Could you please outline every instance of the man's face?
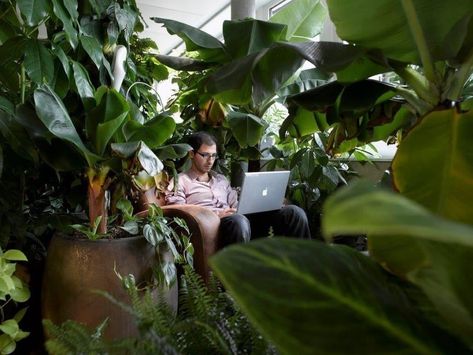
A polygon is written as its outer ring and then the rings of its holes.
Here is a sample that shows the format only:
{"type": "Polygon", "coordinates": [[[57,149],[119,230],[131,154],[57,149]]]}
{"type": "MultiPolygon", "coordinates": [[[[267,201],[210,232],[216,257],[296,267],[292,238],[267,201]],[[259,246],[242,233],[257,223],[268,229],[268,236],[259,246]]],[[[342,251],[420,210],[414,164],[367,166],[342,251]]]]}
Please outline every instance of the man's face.
{"type": "Polygon", "coordinates": [[[192,166],[195,171],[202,174],[207,173],[210,171],[216,159],[217,149],[216,145],[208,145],[204,144],[196,151],[191,151],[190,156],[192,160],[192,166]]]}

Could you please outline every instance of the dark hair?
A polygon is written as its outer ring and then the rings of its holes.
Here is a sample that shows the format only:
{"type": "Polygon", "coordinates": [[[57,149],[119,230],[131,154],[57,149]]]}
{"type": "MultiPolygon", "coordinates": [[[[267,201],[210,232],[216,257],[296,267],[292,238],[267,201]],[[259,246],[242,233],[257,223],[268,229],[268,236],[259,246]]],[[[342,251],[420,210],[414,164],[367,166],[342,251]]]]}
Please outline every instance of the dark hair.
{"type": "Polygon", "coordinates": [[[212,135],[208,133],[203,131],[199,131],[189,136],[187,142],[193,149],[195,151],[197,151],[203,144],[208,145],[217,145],[217,141],[215,137],[212,135]]]}

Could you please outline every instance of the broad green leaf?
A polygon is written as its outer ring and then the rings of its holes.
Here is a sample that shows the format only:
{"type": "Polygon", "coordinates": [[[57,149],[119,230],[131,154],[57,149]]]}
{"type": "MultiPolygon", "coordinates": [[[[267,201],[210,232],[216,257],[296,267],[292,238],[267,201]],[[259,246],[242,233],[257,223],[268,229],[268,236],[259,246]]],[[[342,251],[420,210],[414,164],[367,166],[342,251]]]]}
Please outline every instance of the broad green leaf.
{"type": "Polygon", "coordinates": [[[397,189],[405,196],[412,199],[438,215],[464,223],[473,224],[473,207],[470,202],[473,198],[473,152],[470,135],[473,130],[473,111],[459,113],[454,109],[433,112],[424,117],[420,123],[412,129],[399,146],[392,165],[393,175],[393,181],[397,189]]]}
{"type": "MultiPolygon", "coordinates": [[[[70,17],[67,13],[63,6],[63,2],[58,0],[51,0],[53,5],[53,11],[56,16],[62,22],[66,36],[70,44],[73,49],[77,48],[78,42],[78,35],[76,30],[70,17]]],[[[72,0],[66,0],[70,2],[72,0]]]]}
{"type": "Polygon", "coordinates": [[[12,115],[14,114],[15,108],[12,102],[6,98],[2,96],[0,96],[0,110],[12,115]]]}
{"type": "Polygon", "coordinates": [[[119,157],[123,159],[127,159],[129,158],[137,152],[140,147],[141,143],[142,142],[128,142],[124,143],[112,143],[111,146],[112,151],[119,157]]]}
{"type": "Polygon", "coordinates": [[[207,91],[216,98],[216,100],[222,103],[226,103],[238,105],[249,103],[251,101],[252,89],[251,72],[258,55],[256,54],[251,54],[251,55],[232,61],[222,66],[207,78],[205,83],[207,91]]]}
{"type": "Polygon", "coordinates": [[[74,78],[77,90],[79,95],[83,101],[90,98],[94,98],[94,89],[91,83],[87,70],[78,62],[72,61],[73,70],[74,78]]]}
{"type": "Polygon", "coordinates": [[[176,127],[176,124],[174,120],[171,116],[160,115],[142,124],[133,120],[128,121],[123,128],[123,132],[127,141],[143,141],[152,149],[156,148],[162,145],[165,141],[171,137],[176,127]]]}
{"type": "Polygon", "coordinates": [[[230,127],[235,138],[241,147],[243,148],[256,146],[260,141],[264,132],[265,126],[264,122],[258,117],[253,115],[239,112],[232,111],[228,114],[227,119],[230,127]]]}
{"type": "MultiPolygon", "coordinates": [[[[370,141],[376,141],[385,140],[396,132],[401,128],[407,126],[408,122],[414,121],[414,114],[405,107],[401,107],[396,113],[392,121],[384,124],[374,126],[372,136],[370,137],[370,141]]],[[[370,122],[370,125],[373,125],[374,122],[370,122]]]]}
{"type": "Polygon", "coordinates": [[[277,23],[286,24],[288,27],[286,36],[286,40],[291,41],[299,41],[305,39],[311,39],[318,35],[322,30],[325,19],[327,16],[327,10],[321,1],[305,0],[293,0],[287,5],[270,18],[270,22],[277,23]]]}
{"type": "Polygon", "coordinates": [[[136,22],[139,15],[125,3],[122,8],[116,2],[114,8],[115,10],[115,15],[120,31],[124,31],[123,32],[127,41],[128,41],[135,28],[136,22]]]}
{"type": "Polygon", "coordinates": [[[201,59],[220,62],[227,57],[224,44],[214,37],[199,29],[180,22],[162,18],[152,17],[151,20],[164,26],[170,34],[176,34],[186,43],[186,50],[190,52],[195,51],[199,52],[201,59]]]}
{"type": "Polygon", "coordinates": [[[14,249],[9,249],[11,250],[8,250],[1,256],[7,260],[14,261],[27,261],[27,259],[25,255],[22,251],[14,249]]]}
{"type": "Polygon", "coordinates": [[[12,298],[15,302],[25,302],[29,299],[31,295],[30,290],[26,287],[18,287],[19,286],[16,287],[10,291],[10,294],[12,298]]]}
{"type": "Polygon", "coordinates": [[[75,22],[78,20],[79,15],[77,7],[78,7],[78,2],[75,0],[63,0],[63,3],[69,14],[72,21],[75,22]]]}
{"type": "Polygon", "coordinates": [[[159,245],[159,243],[163,241],[164,240],[164,236],[156,231],[155,227],[149,224],[146,224],[143,228],[143,235],[148,242],[155,247],[159,245]]]}
{"type": "Polygon", "coordinates": [[[473,2],[469,0],[462,0],[456,1],[454,6],[444,1],[423,0],[409,1],[415,12],[407,12],[403,6],[403,1],[393,0],[362,0],[357,2],[333,0],[327,0],[331,20],[335,24],[339,38],[366,48],[380,49],[387,57],[409,63],[420,63],[419,52],[414,37],[423,36],[427,44],[428,50],[433,61],[450,59],[456,56],[466,35],[466,28],[458,28],[455,40],[455,45],[445,45],[445,41],[454,27],[466,17],[473,13],[473,2]]]}
{"type": "Polygon", "coordinates": [[[27,45],[29,41],[25,36],[18,35],[14,37],[10,38],[0,46],[0,67],[1,65],[3,70],[5,65],[10,65],[15,62],[19,61],[25,51],[27,45]]]}
{"type": "Polygon", "coordinates": [[[21,12],[25,19],[26,24],[31,27],[38,25],[46,16],[48,16],[51,10],[51,5],[49,0],[17,0],[17,4],[21,12]]]}
{"type": "Polygon", "coordinates": [[[301,107],[294,107],[289,110],[289,115],[283,122],[280,128],[279,133],[280,137],[285,137],[285,133],[288,132],[292,137],[299,138],[309,134],[311,134],[319,130],[314,115],[315,113],[304,109],[301,107]]]}
{"type": "Polygon", "coordinates": [[[80,35],[80,41],[82,45],[82,46],[94,63],[98,69],[100,68],[104,59],[103,51],[102,50],[102,46],[96,38],[84,35],[80,35]]]}
{"type": "Polygon", "coordinates": [[[269,47],[274,43],[280,40],[284,40],[286,30],[286,26],[281,24],[272,23],[264,21],[252,19],[244,19],[246,20],[228,21],[224,21],[223,26],[223,35],[226,47],[233,59],[241,58],[258,52],[269,47]]]}
{"type": "Polygon", "coordinates": [[[34,99],[38,116],[51,133],[60,138],[73,144],[84,156],[90,166],[92,166],[98,161],[99,157],[90,152],[85,146],[77,132],[75,127],[64,105],[57,95],[53,92],[49,86],[43,85],[34,91],[34,99]]]}
{"type": "Polygon", "coordinates": [[[100,157],[104,154],[110,140],[118,129],[122,126],[127,117],[128,112],[124,112],[116,118],[99,124],[97,125],[96,138],[96,145],[97,153],[100,157]]]}
{"type": "Polygon", "coordinates": [[[325,204],[323,226],[325,236],[368,234],[370,254],[388,269],[419,286],[446,321],[442,326],[452,329],[471,346],[473,333],[473,303],[471,287],[464,287],[472,282],[472,275],[466,272],[473,254],[473,230],[471,226],[443,219],[400,195],[376,189],[366,183],[359,183],[342,190],[329,198],[325,204]]]}
{"type": "Polygon", "coordinates": [[[57,46],[53,48],[53,52],[60,61],[62,65],[64,72],[67,76],[69,79],[70,75],[70,66],[69,59],[66,55],[64,51],[60,46],[57,46]]]}
{"type": "Polygon", "coordinates": [[[4,158],[3,149],[0,144],[0,180],[2,177],[4,165],[4,158]]]}
{"type": "Polygon", "coordinates": [[[385,272],[369,258],[347,247],[329,246],[321,243],[283,238],[274,238],[230,247],[216,254],[211,260],[212,268],[252,322],[284,354],[320,354],[385,353],[407,353],[428,354],[441,352],[434,344],[435,339],[429,336],[421,325],[422,319],[407,298],[404,290],[385,272]]]}
{"type": "Polygon", "coordinates": [[[27,45],[25,49],[25,53],[24,64],[26,71],[28,75],[35,83],[39,84],[43,83],[44,79],[47,83],[53,78],[54,74],[54,64],[52,55],[49,51],[40,41],[36,40],[30,40],[27,45]]]}
{"type": "Polygon", "coordinates": [[[303,58],[291,47],[287,48],[287,46],[275,44],[263,53],[261,53],[254,65],[252,72],[253,90],[252,96],[254,104],[259,104],[265,100],[273,97],[278,90],[292,77],[297,70],[303,63],[303,58]]]}
{"type": "Polygon", "coordinates": [[[286,97],[290,95],[294,95],[317,87],[326,83],[330,79],[330,75],[323,72],[317,68],[312,68],[301,71],[295,82],[283,87],[277,91],[277,96],[282,98],[286,97]]]}

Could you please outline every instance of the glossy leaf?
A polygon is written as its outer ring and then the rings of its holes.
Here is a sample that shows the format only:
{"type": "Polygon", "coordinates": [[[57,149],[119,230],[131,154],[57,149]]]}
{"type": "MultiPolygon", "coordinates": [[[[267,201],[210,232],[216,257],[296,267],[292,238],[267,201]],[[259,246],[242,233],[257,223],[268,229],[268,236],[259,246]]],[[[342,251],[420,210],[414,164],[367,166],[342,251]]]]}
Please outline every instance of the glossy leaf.
{"type": "Polygon", "coordinates": [[[397,189],[404,195],[421,204],[438,215],[464,223],[473,224],[473,208],[470,202],[473,198],[473,152],[470,134],[473,130],[473,110],[466,113],[459,113],[454,109],[433,112],[424,117],[420,123],[412,129],[399,147],[392,164],[393,176],[393,181],[397,189]],[[435,141],[431,140],[435,137],[435,141]]]}
{"type": "Polygon", "coordinates": [[[155,56],[161,63],[171,68],[176,70],[193,71],[199,71],[204,70],[209,68],[214,64],[205,61],[192,59],[192,58],[181,57],[177,57],[159,54],[155,56]]]}
{"type": "Polygon", "coordinates": [[[286,36],[286,40],[291,41],[298,41],[306,39],[311,39],[318,35],[321,31],[326,17],[328,13],[327,10],[321,1],[305,0],[293,0],[287,5],[270,18],[271,22],[286,24],[288,27],[286,36]]]}
{"type": "Polygon", "coordinates": [[[367,257],[354,250],[344,247],[330,246],[315,242],[275,238],[267,240],[260,240],[244,245],[232,246],[222,251],[211,259],[212,268],[249,318],[278,349],[282,354],[313,354],[315,349],[318,353],[340,354],[357,353],[386,353],[407,352],[428,354],[440,352],[421,324],[421,319],[407,299],[404,291],[377,265],[367,257]]]}
{"type": "Polygon", "coordinates": [[[128,112],[124,112],[114,119],[101,123],[97,124],[96,139],[96,146],[97,154],[101,156],[104,154],[109,142],[115,133],[123,124],[127,118],[128,112]]]}
{"type": "Polygon", "coordinates": [[[323,227],[325,236],[368,234],[370,253],[385,267],[421,287],[446,323],[441,325],[452,329],[471,346],[473,331],[473,305],[471,288],[465,286],[471,284],[471,274],[465,272],[473,255],[473,230],[471,226],[444,219],[400,195],[377,189],[366,183],[359,183],[341,190],[327,200],[324,212],[323,227]]]}
{"type": "Polygon", "coordinates": [[[151,20],[164,26],[170,34],[178,35],[186,44],[186,50],[190,52],[194,51],[198,51],[202,59],[213,61],[220,61],[226,57],[225,48],[224,44],[214,37],[201,30],[181,22],[171,20],[162,18],[152,17],[151,20]]]}
{"type": "Polygon", "coordinates": [[[96,38],[84,35],[80,35],[80,41],[82,46],[92,60],[98,69],[99,68],[100,68],[104,59],[102,48],[102,46],[96,38]]]}
{"type": "Polygon", "coordinates": [[[64,105],[57,95],[46,85],[44,85],[35,90],[34,99],[38,116],[51,133],[58,137],[71,143],[82,153],[90,166],[93,166],[99,157],[90,152],[85,146],[77,132],[75,127],[64,105]]]}
{"type": "Polygon", "coordinates": [[[52,55],[49,51],[40,41],[36,40],[30,40],[27,45],[25,49],[25,53],[24,64],[26,71],[28,75],[34,82],[38,84],[42,84],[44,79],[48,82],[53,78],[54,74],[54,64],[52,55]]]}
{"type": "Polygon", "coordinates": [[[366,48],[373,48],[380,49],[387,57],[409,63],[420,63],[419,52],[412,33],[424,36],[433,61],[450,59],[456,56],[466,35],[466,28],[458,28],[454,38],[450,35],[453,28],[465,18],[472,15],[473,4],[471,0],[461,0],[456,2],[454,6],[444,1],[418,0],[414,2],[410,2],[414,8],[414,13],[406,12],[402,1],[394,0],[364,0],[355,2],[334,0],[327,0],[330,16],[337,29],[337,33],[342,39],[366,48]],[[418,28],[410,26],[409,20],[416,24],[418,28]]]}
{"type": "Polygon", "coordinates": [[[17,0],[17,4],[20,10],[26,21],[25,21],[27,25],[32,27],[37,25],[48,15],[51,10],[51,5],[49,0],[17,0]]]}
{"type": "Polygon", "coordinates": [[[80,96],[83,101],[90,98],[94,98],[94,89],[90,81],[87,70],[78,62],[72,60],[72,63],[74,78],[77,90],[80,96]]]}
{"type": "Polygon", "coordinates": [[[285,38],[286,26],[281,24],[272,23],[264,21],[252,19],[248,19],[233,21],[224,21],[223,26],[223,36],[225,41],[225,45],[228,51],[231,55],[233,59],[244,57],[248,55],[256,53],[271,46],[274,43],[285,38]]]}
{"type": "Polygon", "coordinates": [[[152,150],[143,142],[141,142],[140,147],[137,154],[137,157],[142,167],[150,176],[154,176],[158,174],[163,170],[164,166],[160,159],[156,156],[152,150]]]}
{"type": "Polygon", "coordinates": [[[14,261],[27,261],[27,259],[25,255],[22,251],[14,249],[9,249],[1,256],[7,260],[14,261]]]}
{"type": "MultiPolygon", "coordinates": [[[[66,11],[63,6],[63,2],[58,0],[51,0],[53,5],[53,12],[62,23],[68,40],[72,48],[77,48],[78,42],[78,36],[77,32],[69,15],[66,11]]],[[[66,1],[72,1],[68,0],[66,1]]]]}
{"type": "Polygon", "coordinates": [[[259,143],[264,132],[265,126],[264,122],[258,117],[251,114],[247,114],[238,112],[231,111],[228,115],[227,119],[233,134],[239,145],[243,148],[256,146],[259,143]]]}
{"type": "Polygon", "coordinates": [[[158,147],[154,149],[154,150],[157,155],[161,160],[178,159],[185,157],[192,148],[190,145],[182,143],[183,144],[172,144],[158,147]]]}
{"type": "Polygon", "coordinates": [[[176,127],[176,123],[172,117],[164,115],[160,115],[142,124],[133,120],[128,121],[123,128],[123,132],[127,141],[143,141],[152,149],[159,147],[168,139],[172,136],[176,127]]]}

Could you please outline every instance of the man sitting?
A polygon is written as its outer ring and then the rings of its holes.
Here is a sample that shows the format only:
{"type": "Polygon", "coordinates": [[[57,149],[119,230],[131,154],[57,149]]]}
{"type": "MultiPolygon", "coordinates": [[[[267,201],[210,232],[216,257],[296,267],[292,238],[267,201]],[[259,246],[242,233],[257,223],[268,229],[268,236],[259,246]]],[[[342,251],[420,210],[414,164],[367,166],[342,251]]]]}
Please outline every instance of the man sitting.
{"type": "Polygon", "coordinates": [[[193,164],[189,170],[179,174],[178,185],[176,190],[171,182],[166,199],[167,204],[191,204],[198,205],[212,209],[220,218],[220,238],[221,246],[225,246],[233,243],[248,242],[252,234],[256,237],[267,235],[271,226],[275,235],[288,236],[306,239],[311,239],[307,217],[302,209],[293,205],[284,206],[279,210],[246,215],[236,214],[236,208],[238,203],[236,191],[232,189],[226,177],[211,170],[217,157],[217,142],[213,136],[205,132],[197,132],[189,137],[188,144],[194,149],[188,153],[193,164]]]}

